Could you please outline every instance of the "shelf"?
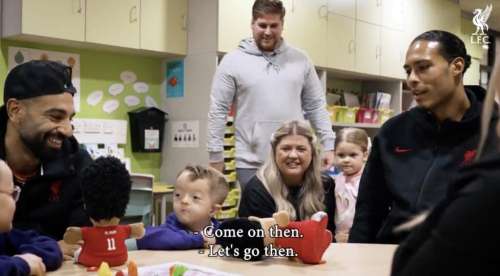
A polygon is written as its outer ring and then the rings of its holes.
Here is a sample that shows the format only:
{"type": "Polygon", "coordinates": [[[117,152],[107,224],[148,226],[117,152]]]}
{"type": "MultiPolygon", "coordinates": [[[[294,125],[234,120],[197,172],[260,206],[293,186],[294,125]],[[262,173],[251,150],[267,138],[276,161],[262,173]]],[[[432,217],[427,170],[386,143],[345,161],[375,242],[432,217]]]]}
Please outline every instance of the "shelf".
{"type": "Polygon", "coordinates": [[[377,129],[381,127],[381,125],[380,124],[364,123],[345,123],[336,122],[332,123],[333,127],[349,127],[364,128],[368,128],[377,129]]]}

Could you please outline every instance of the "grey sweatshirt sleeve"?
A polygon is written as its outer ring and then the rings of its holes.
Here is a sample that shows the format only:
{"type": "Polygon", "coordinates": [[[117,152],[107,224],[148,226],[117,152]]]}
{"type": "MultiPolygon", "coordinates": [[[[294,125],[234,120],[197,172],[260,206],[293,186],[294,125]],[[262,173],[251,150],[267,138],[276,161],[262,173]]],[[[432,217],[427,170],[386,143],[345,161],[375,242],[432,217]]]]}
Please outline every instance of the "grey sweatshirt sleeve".
{"type": "Polygon", "coordinates": [[[305,77],[305,83],[302,92],[302,107],[306,119],[310,121],[323,147],[323,151],[328,151],[334,149],[335,134],[332,129],[332,125],[326,107],[325,93],[323,88],[311,62],[309,61],[307,65],[308,66],[305,77]]]}
{"type": "Polygon", "coordinates": [[[226,62],[227,56],[226,56],[219,65],[214,76],[211,92],[210,101],[210,106],[208,116],[208,142],[209,162],[216,162],[223,161],[223,142],[227,115],[233,102],[236,90],[236,84],[235,80],[230,72],[230,62],[226,62]]]}

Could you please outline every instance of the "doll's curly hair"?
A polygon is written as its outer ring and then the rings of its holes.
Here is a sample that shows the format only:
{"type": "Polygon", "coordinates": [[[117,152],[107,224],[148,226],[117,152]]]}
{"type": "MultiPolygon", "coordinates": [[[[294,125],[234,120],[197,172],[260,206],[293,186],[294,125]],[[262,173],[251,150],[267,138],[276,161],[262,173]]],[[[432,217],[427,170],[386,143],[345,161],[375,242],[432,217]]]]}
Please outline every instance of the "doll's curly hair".
{"type": "Polygon", "coordinates": [[[109,156],[107,157],[99,157],[93,163],[83,170],[82,175],[82,192],[86,211],[90,218],[97,221],[103,219],[110,219],[114,217],[122,218],[125,214],[126,208],[130,198],[131,182],[130,175],[122,162],[118,159],[114,157],[109,156]]]}

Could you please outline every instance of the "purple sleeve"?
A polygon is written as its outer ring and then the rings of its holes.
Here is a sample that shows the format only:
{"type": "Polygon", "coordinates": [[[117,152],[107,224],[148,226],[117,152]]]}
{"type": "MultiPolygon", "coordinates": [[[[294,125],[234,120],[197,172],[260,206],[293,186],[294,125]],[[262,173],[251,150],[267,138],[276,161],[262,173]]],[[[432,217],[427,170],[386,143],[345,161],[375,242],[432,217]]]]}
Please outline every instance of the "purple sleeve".
{"type": "Polygon", "coordinates": [[[22,259],[18,257],[2,256],[0,256],[0,276],[19,275],[29,275],[30,273],[30,269],[27,263],[22,259]]]}
{"type": "Polygon", "coordinates": [[[56,241],[48,237],[40,235],[33,231],[24,231],[13,229],[10,233],[11,242],[17,249],[18,254],[30,253],[39,256],[43,261],[48,271],[52,271],[55,270],[61,266],[63,260],[63,256],[58,244],[56,241]]]}
{"type": "Polygon", "coordinates": [[[171,225],[166,224],[158,227],[147,227],[145,235],[142,239],[137,239],[137,246],[139,250],[145,249],[154,250],[164,250],[181,249],[179,250],[188,249],[203,248],[204,242],[202,235],[198,234],[189,233],[182,229],[177,228],[171,225]]]}

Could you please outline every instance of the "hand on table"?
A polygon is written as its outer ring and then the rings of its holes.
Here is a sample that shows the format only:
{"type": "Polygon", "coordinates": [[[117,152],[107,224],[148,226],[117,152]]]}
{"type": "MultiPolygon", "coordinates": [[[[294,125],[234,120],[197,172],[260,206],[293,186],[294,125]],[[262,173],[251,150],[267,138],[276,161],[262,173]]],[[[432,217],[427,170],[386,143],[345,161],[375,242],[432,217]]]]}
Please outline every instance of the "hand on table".
{"type": "Polygon", "coordinates": [[[30,275],[37,275],[37,276],[41,275],[45,275],[46,269],[46,268],[41,258],[33,254],[29,253],[18,255],[14,255],[24,260],[28,265],[30,269],[30,275]]]}
{"type": "Polygon", "coordinates": [[[79,249],[83,243],[83,241],[77,244],[69,244],[64,241],[65,240],[61,240],[57,242],[60,248],[63,253],[64,260],[71,260],[75,257],[74,256],[75,251],[79,249]]]}

